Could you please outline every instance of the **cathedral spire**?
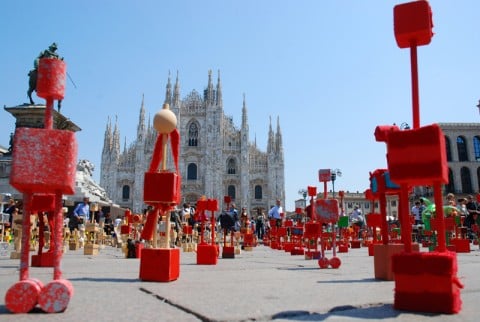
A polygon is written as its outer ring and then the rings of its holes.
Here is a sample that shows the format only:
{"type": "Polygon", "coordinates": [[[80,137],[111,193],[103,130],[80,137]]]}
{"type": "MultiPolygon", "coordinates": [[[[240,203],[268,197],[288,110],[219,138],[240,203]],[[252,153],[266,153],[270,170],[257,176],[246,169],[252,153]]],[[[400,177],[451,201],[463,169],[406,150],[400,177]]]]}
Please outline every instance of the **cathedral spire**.
{"type": "Polygon", "coordinates": [[[246,97],[244,92],[243,96],[243,100],[242,115],[242,129],[247,128],[248,128],[247,107],[246,109],[246,97]]]}
{"type": "MultiPolygon", "coordinates": [[[[174,88],[173,99],[173,106],[178,107],[176,108],[180,108],[180,90],[179,77],[179,73],[177,69],[177,71],[176,80],[174,88]]],[[[170,105],[171,106],[172,108],[172,105],[170,105]]]]}
{"type": "Polygon", "coordinates": [[[115,124],[113,133],[112,144],[113,142],[112,150],[113,154],[117,156],[120,154],[120,140],[118,126],[118,117],[116,114],[115,119],[115,124]]]}
{"type": "Polygon", "coordinates": [[[141,142],[145,137],[145,117],[144,98],[144,94],[142,94],[142,99],[139,116],[139,121],[137,127],[137,137],[141,142]]]}
{"type": "Polygon", "coordinates": [[[269,153],[271,153],[274,149],[274,133],[272,128],[272,124],[271,115],[270,117],[269,132],[268,136],[267,151],[269,153]]]}
{"type": "Polygon", "coordinates": [[[208,83],[207,87],[204,91],[204,100],[206,104],[206,106],[210,106],[210,105],[214,104],[214,98],[215,98],[213,86],[212,77],[212,70],[209,70],[208,73],[208,83]]]}
{"type": "Polygon", "coordinates": [[[168,103],[171,107],[172,100],[171,83],[170,70],[168,73],[168,81],[166,87],[165,103],[168,103]]]}
{"type": "Polygon", "coordinates": [[[108,118],[104,138],[104,142],[103,153],[108,153],[111,151],[112,145],[112,137],[111,124],[111,120],[109,116],[108,118]]]}
{"type": "Polygon", "coordinates": [[[220,71],[219,69],[218,71],[217,89],[216,92],[216,105],[219,106],[223,106],[222,90],[221,86],[220,71]]]}
{"type": "Polygon", "coordinates": [[[277,123],[276,140],[275,144],[276,148],[276,153],[281,154],[283,153],[283,149],[282,136],[280,128],[279,116],[277,116],[277,123]]]}

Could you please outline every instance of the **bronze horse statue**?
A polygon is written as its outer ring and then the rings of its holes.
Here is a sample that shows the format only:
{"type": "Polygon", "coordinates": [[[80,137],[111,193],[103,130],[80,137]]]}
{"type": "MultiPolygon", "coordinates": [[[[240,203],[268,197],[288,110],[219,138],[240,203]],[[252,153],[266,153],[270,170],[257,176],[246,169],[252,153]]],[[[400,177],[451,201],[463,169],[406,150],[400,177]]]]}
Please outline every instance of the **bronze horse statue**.
{"type": "MultiPolygon", "coordinates": [[[[33,91],[36,91],[37,82],[38,66],[39,60],[42,58],[55,58],[60,59],[57,53],[56,54],[57,46],[54,42],[48,49],[41,52],[39,56],[35,59],[34,64],[34,69],[30,70],[28,74],[29,78],[29,87],[27,93],[31,105],[35,104],[32,98],[33,91]]],[[[60,112],[61,104],[62,100],[58,100],[57,106],[58,112],[60,112]]]]}

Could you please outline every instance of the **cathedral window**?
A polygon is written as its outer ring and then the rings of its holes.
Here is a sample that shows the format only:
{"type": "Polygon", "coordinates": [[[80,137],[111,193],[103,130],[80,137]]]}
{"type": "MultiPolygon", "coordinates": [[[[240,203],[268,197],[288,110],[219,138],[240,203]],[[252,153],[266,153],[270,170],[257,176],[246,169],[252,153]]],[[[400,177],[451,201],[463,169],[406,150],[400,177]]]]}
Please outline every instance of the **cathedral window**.
{"type": "Polygon", "coordinates": [[[198,127],[196,123],[191,123],[189,127],[188,134],[188,146],[198,146],[198,127]]]}
{"type": "Polygon", "coordinates": [[[127,200],[130,199],[130,187],[128,185],[124,185],[122,188],[122,198],[123,200],[127,200]]]}
{"type": "Polygon", "coordinates": [[[255,199],[262,199],[262,187],[260,185],[256,185],[254,190],[255,199]]]}
{"type": "Polygon", "coordinates": [[[229,185],[227,189],[227,195],[233,200],[235,200],[236,194],[236,190],[234,185],[229,185]]]}
{"type": "Polygon", "coordinates": [[[187,169],[187,180],[197,180],[197,165],[194,163],[189,163],[187,169]]]}
{"type": "Polygon", "coordinates": [[[227,163],[227,174],[236,174],[236,163],[234,159],[232,158],[230,158],[227,163]]]}

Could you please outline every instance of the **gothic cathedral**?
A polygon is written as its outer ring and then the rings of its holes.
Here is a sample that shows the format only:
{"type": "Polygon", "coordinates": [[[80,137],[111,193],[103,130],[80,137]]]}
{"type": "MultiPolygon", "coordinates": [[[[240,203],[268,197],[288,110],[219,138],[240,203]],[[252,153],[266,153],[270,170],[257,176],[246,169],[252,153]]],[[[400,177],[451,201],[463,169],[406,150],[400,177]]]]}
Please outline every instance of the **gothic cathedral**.
{"type": "MultiPolygon", "coordinates": [[[[232,117],[224,115],[220,77],[219,71],[216,87],[212,84],[212,71],[208,73],[208,84],[202,96],[194,89],[184,99],[180,99],[180,88],[178,74],[172,91],[170,75],[167,82],[165,100],[177,117],[177,126],[181,137],[179,163],[179,169],[182,179],[181,196],[182,202],[190,202],[193,206],[201,196],[217,199],[220,207],[224,210],[224,196],[229,196],[238,208],[246,207],[250,214],[254,215],[259,208],[268,211],[278,198],[285,206],[285,191],[284,158],[282,139],[278,117],[275,133],[270,119],[267,148],[266,152],[259,151],[255,143],[249,142],[249,129],[245,96],[243,97],[242,120],[240,130],[235,126],[232,117]]],[[[145,110],[142,98],[136,140],[121,151],[119,130],[116,121],[112,132],[111,120],[107,121],[101,163],[100,184],[114,203],[138,213],[142,212],[147,207],[143,202],[143,190],[144,174],[149,166],[157,133],[151,124],[145,125],[145,110]]],[[[174,171],[171,153],[168,153],[167,168],[174,171]]]]}

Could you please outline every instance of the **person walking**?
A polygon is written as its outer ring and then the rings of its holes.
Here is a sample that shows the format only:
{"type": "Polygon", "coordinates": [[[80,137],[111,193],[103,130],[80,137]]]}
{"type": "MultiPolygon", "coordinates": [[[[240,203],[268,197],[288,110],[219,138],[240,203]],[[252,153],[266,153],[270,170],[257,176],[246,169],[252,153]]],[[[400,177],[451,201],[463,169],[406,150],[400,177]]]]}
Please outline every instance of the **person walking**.
{"type": "Polygon", "coordinates": [[[76,206],[70,219],[69,224],[71,232],[75,229],[77,229],[79,224],[84,224],[88,222],[90,217],[89,197],[84,197],[83,202],[80,203],[76,206]]]}
{"type": "Polygon", "coordinates": [[[263,211],[259,210],[258,213],[256,221],[256,233],[258,240],[262,240],[264,236],[265,232],[265,217],[263,211]]]}
{"type": "Polygon", "coordinates": [[[276,225],[277,227],[281,227],[282,225],[282,220],[283,208],[282,208],[280,199],[277,199],[276,201],[276,205],[272,207],[269,211],[269,218],[272,218],[276,220],[276,225]]]}

